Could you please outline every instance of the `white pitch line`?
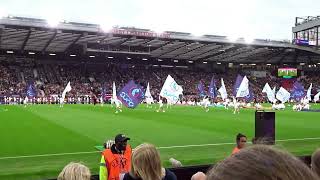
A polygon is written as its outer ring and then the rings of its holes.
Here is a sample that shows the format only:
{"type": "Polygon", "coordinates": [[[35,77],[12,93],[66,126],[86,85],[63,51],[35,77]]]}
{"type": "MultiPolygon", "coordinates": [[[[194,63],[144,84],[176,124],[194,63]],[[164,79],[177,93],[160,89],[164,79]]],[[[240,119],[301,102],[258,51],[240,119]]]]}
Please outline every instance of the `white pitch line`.
{"type": "MultiPolygon", "coordinates": [[[[177,148],[194,147],[211,146],[216,146],[225,145],[236,144],[234,143],[218,143],[214,144],[207,144],[191,145],[187,145],[175,146],[161,147],[156,148],[158,149],[168,149],[177,148]]],[[[319,140],[320,138],[320,137],[316,138],[309,138],[293,139],[288,139],[280,140],[276,140],[276,142],[280,142],[297,141],[314,140],[319,140]]]]}
{"type": "MultiPolygon", "coordinates": [[[[47,154],[38,155],[22,156],[4,157],[0,157],[0,160],[11,159],[29,158],[38,157],[58,156],[69,155],[88,154],[94,153],[98,153],[101,151],[91,151],[87,152],[83,152],[65,153],[47,154]]],[[[230,143],[222,143],[206,144],[188,145],[173,146],[161,147],[157,147],[157,149],[167,149],[182,148],[195,147],[214,146],[228,145],[235,144],[234,142],[230,143]]],[[[276,140],[276,142],[281,142],[296,141],[315,140],[319,140],[320,138],[320,137],[316,137],[318,138],[310,138],[290,139],[276,140]]]]}
{"type": "Polygon", "coordinates": [[[41,157],[56,156],[71,155],[84,154],[88,154],[100,152],[101,151],[92,151],[88,152],[80,152],[68,153],[64,153],[48,154],[37,155],[23,156],[7,157],[1,157],[0,160],[9,159],[13,159],[26,158],[41,157]]]}
{"type": "Polygon", "coordinates": [[[288,139],[280,140],[276,140],[276,142],[282,142],[293,141],[297,141],[312,140],[319,140],[320,138],[320,137],[315,137],[317,138],[307,138],[293,139],[288,139]]]}
{"type": "Polygon", "coordinates": [[[191,145],[187,145],[175,146],[161,147],[157,147],[157,149],[166,149],[181,148],[192,147],[196,147],[211,146],[215,146],[226,145],[235,144],[234,142],[232,143],[221,143],[209,144],[205,144],[191,145]]]}

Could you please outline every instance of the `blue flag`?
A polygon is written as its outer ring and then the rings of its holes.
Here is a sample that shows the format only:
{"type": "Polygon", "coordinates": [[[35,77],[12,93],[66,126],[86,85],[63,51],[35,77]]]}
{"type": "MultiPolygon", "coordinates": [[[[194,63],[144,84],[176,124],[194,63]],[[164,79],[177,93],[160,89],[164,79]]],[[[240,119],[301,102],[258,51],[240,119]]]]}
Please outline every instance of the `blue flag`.
{"type": "Polygon", "coordinates": [[[238,74],[236,80],[236,81],[233,87],[233,96],[236,97],[238,90],[243,79],[243,77],[242,76],[238,74]]]}
{"type": "Polygon", "coordinates": [[[249,102],[253,100],[254,98],[254,94],[252,89],[250,87],[249,89],[249,95],[245,96],[246,101],[249,102]]]}
{"type": "Polygon", "coordinates": [[[215,82],[215,79],[212,77],[209,88],[209,95],[213,98],[217,97],[217,90],[215,82]]]}
{"type": "Polygon", "coordinates": [[[28,97],[35,97],[36,95],[36,91],[35,87],[33,83],[29,83],[28,87],[27,88],[27,92],[26,93],[28,97]]]}
{"type": "Polygon", "coordinates": [[[199,96],[202,97],[206,95],[206,94],[203,83],[202,82],[201,80],[197,86],[197,88],[199,92],[199,96]]]}
{"type": "Polygon", "coordinates": [[[291,98],[296,99],[294,100],[299,101],[306,96],[305,95],[304,87],[300,82],[296,81],[293,85],[293,87],[291,93],[291,98]]]}
{"type": "Polygon", "coordinates": [[[132,80],[128,82],[119,92],[117,96],[120,101],[126,106],[129,108],[134,108],[144,99],[144,95],[145,96],[143,87],[137,84],[132,80]]]}

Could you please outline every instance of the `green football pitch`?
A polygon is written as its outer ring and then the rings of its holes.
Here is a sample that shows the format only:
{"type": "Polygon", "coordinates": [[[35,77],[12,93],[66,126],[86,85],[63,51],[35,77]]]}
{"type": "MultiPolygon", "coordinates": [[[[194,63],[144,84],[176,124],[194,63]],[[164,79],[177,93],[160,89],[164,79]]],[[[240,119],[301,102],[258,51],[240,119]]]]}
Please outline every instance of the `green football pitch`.
{"type": "MultiPolygon", "coordinates": [[[[191,107],[177,106],[167,109],[165,113],[155,112],[155,107],[151,109],[142,105],[135,109],[125,109],[121,114],[115,114],[114,109],[109,106],[77,105],[65,105],[62,109],[55,105],[34,105],[26,107],[20,106],[8,106],[0,105],[0,179],[41,179],[56,178],[64,166],[70,162],[82,162],[90,168],[93,174],[98,174],[100,155],[93,146],[102,145],[106,139],[113,139],[116,134],[123,133],[132,139],[128,142],[134,147],[145,142],[155,144],[159,149],[164,166],[169,166],[168,159],[172,157],[181,161],[183,165],[193,165],[214,163],[229,156],[235,144],[235,135],[240,132],[247,135],[249,142],[254,134],[254,110],[241,110],[240,114],[234,115],[231,110],[226,110],[222,108],[213,108],[207,113],[200,107],[191,107]]],[[[286,111],[276,111],[276,145],[291,152],[296,155],[309,155],[320,146],[320,113],[314,112],[293,112],[289,107],[286,111]]],[[[312,105],[312,109],[320,109],[320,106],[312,105]]]]}

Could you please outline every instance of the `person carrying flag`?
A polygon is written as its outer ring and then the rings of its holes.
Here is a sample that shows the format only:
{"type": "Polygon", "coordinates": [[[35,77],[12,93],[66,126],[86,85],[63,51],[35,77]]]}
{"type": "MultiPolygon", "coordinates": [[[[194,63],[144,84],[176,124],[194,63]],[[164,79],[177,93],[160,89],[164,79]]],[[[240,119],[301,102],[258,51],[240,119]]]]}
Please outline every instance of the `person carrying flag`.
{"type": "Polygon", "coordinates": [[[202,102],[202,104],[206,112],[210,111],[209,110],[210,101],[208,96],[205,96],[202,102]]]}
{"type": "Polygon", "coordinates": [[[233,98],[234,111],[233,114],[239,113],[238,114],[240,113],[240,103],[236,101],[238,100],[234,97],[233,98]]]}
{"type": "Polygon", "coordinates": [[[122,112],[122,102],[118,99],[116,98],[114,101],[114,102],[116,106],[116,113],[115,111],[116,114],[120,112],[122,112]]]}
{"type": "Polygon", "coordinates": [[[28,99],[28,97],[26,96],[23,102],[25,109],[27,107],[28,99]]]}
{"type": "Polygon", "coordinates": [[[163,111],[161,112],[165,112],[162,98],[160,96],[159,100],[158,104],[159,102],[159,110],[158,108],[157,112],[163,111]]]}

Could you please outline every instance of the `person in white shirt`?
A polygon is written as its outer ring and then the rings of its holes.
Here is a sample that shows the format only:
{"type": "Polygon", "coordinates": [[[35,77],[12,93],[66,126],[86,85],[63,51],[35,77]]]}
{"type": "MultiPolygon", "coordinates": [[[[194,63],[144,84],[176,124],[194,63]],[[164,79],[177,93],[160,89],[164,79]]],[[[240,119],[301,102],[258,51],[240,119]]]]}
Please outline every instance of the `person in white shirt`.
{"type": "Polygon", "coordinates": [[[233,114],[239,113],[238,114],[240,113],[240,103],[236,101],[238,100],[234,97],[233,98],[234,111],[233,114]]]}
{"type": "Polygon", "coordinates": [[[284,103],[280,103],[279,105],[278,103],[278,109],[280,110],[284,110],[285,108],[285,107],[284,103]]]}
{"type": "Polygon", "coordinates": [[[60,106],[61,107],[63,107],[64,103],[64,98],[62,97],[59,98],[60,106]]]}
{"type": "Polygon", "coordinates": [[[171,109],[173,104],[175,104],[168,99],[167,100],[167,109],[170,108],[171,109]]]}
{"type": "Polygon", "coordinates": [[[256,103],[255,106],[256,109],[258,110],[262,109],[262,105],[260,103],[256,103]]]}
{"type": "Polygon", "coordinates": [[[122,103],[119,99],[115,99],[116,110],[115,114],[116,113],[122,112],[122,103]]]}
{"type": "Polygon", "coordinates": [[[103,97],[101,95],[100,99],[100,103],[102,107],[104,104],[103,97]]]}
{"type": "Polygon", "coordinates": [[[202,102],[204,108],[207,113],[209,110],[210,100],[209,102],[209,97],[205,96],[202,102]]]}
{"type": "Polygon", "coordinates": [[[146,100],[147,108],[152,108],[153,98],[151,97],[146,97],[146,100]]]}
{"type": "Polygon", "coordinates": [[[159,110],[158,108],[157,112],[163,111],[161,112],[165,112],[162,98],[160,98],[158,104],[159,102],[159,110]]]}
{"type": "Polygon", "coordinates": [[[228,109],[229,107],[229,103],[230,101],[227,97],[223,103],[225,109],[228,109]]]}
{"type": "Polygon", "coordinates": [[[23,102],[25,108],[26,108],[28,101],[28,97],[26,96],[23,102]]]}

